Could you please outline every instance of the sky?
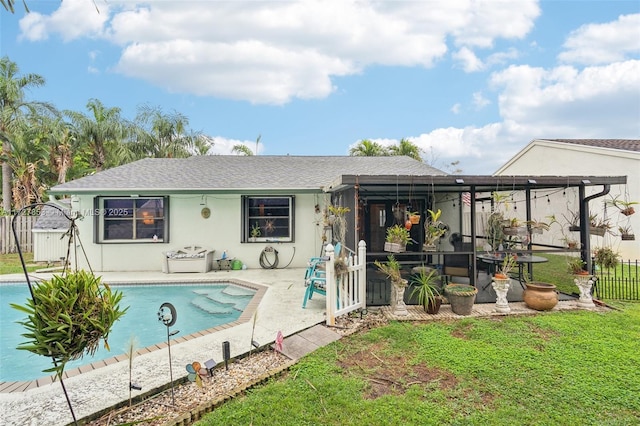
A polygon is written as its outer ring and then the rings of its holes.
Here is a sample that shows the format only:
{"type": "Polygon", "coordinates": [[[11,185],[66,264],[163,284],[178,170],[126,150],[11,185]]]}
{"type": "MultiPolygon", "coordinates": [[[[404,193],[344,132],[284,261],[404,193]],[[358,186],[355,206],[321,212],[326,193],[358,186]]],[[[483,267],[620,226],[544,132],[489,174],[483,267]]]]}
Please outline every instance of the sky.
{"type": "Polygon", "coordinates": [[[344,155],[363,138],[391,146],[404,137],[422,149],[424,161],[444,171],[466,174],[491,174],[534,139],[582,138],[640,139],[640,0],[544,0],[414,0],[205,1],[27,0],[29,14],[18,0],[15,15],[0,9],[0,56],[7,56],[18,65],[21,74],[35,73],[45,77],[46,85],[27,92],[28,100],[49,101],[59,109],[87,113],[89,99],[98,99],[107,107],[120,107],[124,118],[134,119],[139,106],[159,107],[166,113],[179,112],[189,119],[189,127],[214,139],[210,154],[230,154],[233,146],[242,142],[259,155],[344,155]]]}

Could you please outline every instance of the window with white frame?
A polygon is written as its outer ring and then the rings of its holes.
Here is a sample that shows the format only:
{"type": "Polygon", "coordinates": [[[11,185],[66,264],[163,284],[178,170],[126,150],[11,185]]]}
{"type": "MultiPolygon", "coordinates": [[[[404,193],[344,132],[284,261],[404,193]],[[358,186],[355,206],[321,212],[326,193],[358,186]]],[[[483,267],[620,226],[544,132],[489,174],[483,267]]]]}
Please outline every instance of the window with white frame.
{"type": "Polygon", "coordinates": [[[168,197],[97,197],[95,201],[94,210],[97,242],[102,243],[147,242],[168,242],[168,197]]]}
{"type": "Polygon", "coordinates": [[[294,240],[293,224],[294,200],[294,196],[243,196],[243,242],[256,242],[277,241],[290,242],[294,240]]]}

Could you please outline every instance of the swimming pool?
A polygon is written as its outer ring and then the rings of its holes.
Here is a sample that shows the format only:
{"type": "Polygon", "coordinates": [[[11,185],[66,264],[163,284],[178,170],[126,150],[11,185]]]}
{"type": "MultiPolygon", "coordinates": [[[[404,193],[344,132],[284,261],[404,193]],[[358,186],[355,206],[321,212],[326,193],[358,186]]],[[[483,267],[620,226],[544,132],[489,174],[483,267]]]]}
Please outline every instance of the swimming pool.
{"type": "MultiPolygon", "coordinates": [[[[256,293],[255,289],[228,282],[207,283],[137,284],[125,284],[111,285],[112,289],[124,292],[120,307],[130,306],[127,312],[114,326],[109,336],[110,351],[105,350],[101,341],[99,349],[93,357],[87,357],[67,363],[66,370],[125,353],[129,342],[133,335],[138,342],[137,348],[142,348],[166,341],[168,329],[158,319],[157,313],[162,303],[169,302],[175,306],[177,313],[176,323],[171,327],[171,331],[180,330],[178,336],[184,336],[232,322],[238,319],[256,293]]],[[[15,348],[26,340],[21,334],[27,330],[17,322],[27,318],[24,314],[10,307],[10,302],[23,305],[30,296],[26,283],[1,283],[0,288],[0,381],[28,381],[47,375],[41,371],[52,366],[51,358],[36,355],[29,352],[15,348]]]]}

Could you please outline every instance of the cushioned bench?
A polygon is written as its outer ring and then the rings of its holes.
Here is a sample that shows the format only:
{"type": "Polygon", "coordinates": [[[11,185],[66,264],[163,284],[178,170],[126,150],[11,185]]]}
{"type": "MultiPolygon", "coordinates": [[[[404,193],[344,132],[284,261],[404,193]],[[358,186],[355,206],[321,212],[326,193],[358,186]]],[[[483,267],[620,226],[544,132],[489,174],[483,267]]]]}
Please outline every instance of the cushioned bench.
{"type": "Polygon", "coordinates": [[[163,252],[163,258],[162,271],[166,273],[196,272],[205,273],[211,270],[214,251],[203,247],[202,246],[188,246],[175,250],[163,252]]]}

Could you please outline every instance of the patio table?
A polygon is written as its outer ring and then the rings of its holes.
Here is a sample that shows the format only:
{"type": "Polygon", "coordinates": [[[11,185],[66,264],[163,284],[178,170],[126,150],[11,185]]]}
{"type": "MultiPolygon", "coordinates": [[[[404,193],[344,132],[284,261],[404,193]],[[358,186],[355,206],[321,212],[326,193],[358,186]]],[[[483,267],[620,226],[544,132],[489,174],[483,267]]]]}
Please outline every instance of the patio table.
{"type": "MultiPolygon", "coordinates": [[[[528,265],[528,269],[529,275],[531,270],[531,264],[536,263],[543,263],[548,261],[548,259],[544,257],[527,254],[516,254],[515,258],[518,268],[518,280],[523,289],[525,289],[524,264],[528,265]]],[[[482,254],[477,256],[480,259],[484,262],[492,265],[492,273],[495,269],[495,267],[504,261],[505,254],[482,254]]],[[[532,278],[530,274],[528,278],[532,278]]]]}

